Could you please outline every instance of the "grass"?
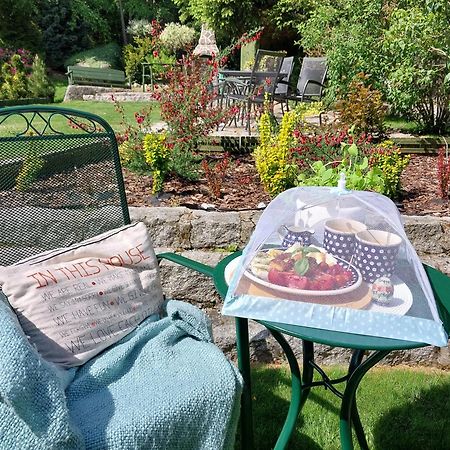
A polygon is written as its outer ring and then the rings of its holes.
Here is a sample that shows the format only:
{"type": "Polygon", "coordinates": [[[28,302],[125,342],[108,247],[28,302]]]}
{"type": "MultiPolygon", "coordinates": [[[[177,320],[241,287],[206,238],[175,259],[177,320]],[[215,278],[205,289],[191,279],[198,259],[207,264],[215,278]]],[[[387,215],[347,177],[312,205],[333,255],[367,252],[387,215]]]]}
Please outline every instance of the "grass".
{"type": "MultiPolygon", "coordinates": [[[[121,124],[121,118],[114,108],[114,104],[107,102],[77,101],[63,102],[64,97],[67,86],[67,76],[59,74],[52,76],[52,81],[54,84],[56,89],[54,103],[61,103],[58,106],[70,108],[91,112],[104,118],[112,127],[117,132],[123,131],[123,124],[121,124]]],[[[134,113],[149,106],[150,102],[123,102],[122,104],[124,108],[125,116],[127,121],[134,122],[134,113]]],[[[156,122],[160,120],[160,111],[158,103],[151,103],[152,107],[151,118],[152,122],[156,122]]]]}
{"type": "Polygon", "coordinates": [[[415,133],[419,131],[419,126],[416,122],[405,119],[400,117],[393,116],[389,116],[385,118],[384,124],[387,129],[396,131],[397,132],[411,133],[415,133]]]}
{"type": "MultiPolygon", "coordinates": [[[[69,108],[93,113],[105,119],[111,126],[115,132],[122,132],[124,128],[122,121],[121,115],[116,111],[113,103],[107,102],[81,101],[71,101],[57,104],[54,106],[69,108]]],[[[122,104],[127,122],[133,123],[135,120],[134,113],[143,109],[149,107],[149,102],[123,102],[122,104]]],[[[5,135],[14,134],[20,131],[23,127],[20,120],[16,118],[14,121],[7,119],[4,124],[0,125],[0,135],[5,135]]],[[[157,122],[160,118],[160,111],[158,105],[152,103],[153,107],[151,113],[151,122],[157,122]]],[[[56,119],[55,124],[58,122],[56,119]]]]}
{"type": "MultiPolygon", "coordinates": [[[[370,449],[378,450],[413,450],[417,449],[440,450],[450,449],[450,372],[427,369],[417,370],[403,367],[385,368],[374,368],[365,376],[358,390],[358,407],[370,449]]],[[[290,375],[287,366],[255,366],[252,373],[253,381],[253,407],[255,434],[255,449],[266,450],[273,448],[284,421],[288,409],[290,394],[290,375]]],[[[290,442],[289,449],[315,450],[336,450],[340,448],[339,433],[339,399],[323,388],[316,388],[311,393],[298,420],[298,424],[290,442]]],[[[345,373],[345,368],[334,366],[326,370],[333,377],[338,377],[345,373]]]]}

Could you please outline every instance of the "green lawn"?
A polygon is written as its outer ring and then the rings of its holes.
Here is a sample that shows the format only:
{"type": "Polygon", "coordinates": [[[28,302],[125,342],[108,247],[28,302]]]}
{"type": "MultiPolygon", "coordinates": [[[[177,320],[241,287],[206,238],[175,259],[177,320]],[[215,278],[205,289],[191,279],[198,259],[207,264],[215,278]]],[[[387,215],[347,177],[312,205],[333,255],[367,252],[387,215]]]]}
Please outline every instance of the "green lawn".
{"type": "Polygon", "coordinates": [[[385,119],[384,124],[387,129],[407,133],[415,133],[419,131],[419,126],[416,122],[408,120],[403,118],[392,116],[387,116],[385,119]]]}
{"type": "MultiPolygon", "coordinates": [[[[54,106],[75,109],[92,113],[98,115],[106,120],[112,127],[114,131],[119,132],[123,131],[124,125],[120,114],[115,109],[115,105],[110,102],[76,101],[55,104],[54,106]]],[[[123,102],[122,104],[126,119],[130,123],[135,123],[134,113],[150,106],[150,102],[123,102]]],[[[13,122],[8,119],[0,126],[0,135],[15,134],[23,129],[23,121],[17,118],[13,122]]],[[[151,103],[152,107],[151,116],[151,121],[156,122],[160,120],[160,112],[158,103],[151,103]]]]}
{"type": "MultiPolygon", "coordinates": [[[[450,449],[450,373],[431,369],[415,370],[407,368],[374,368],[362,381],[358,391],[358,406],[370,449],[377,450],[439,450],[450,449]]],[[[255,438],[255,448],[259,450],[272,449],[276,442],[277,434],[281,429],[288,407],[288,400],[290,396],[290,375],[285,366],[260,366],[254,368],[252,373],[255,438]]],[[[323,388],[314,388],[298,420],[298,425],[289,445],[288,449],[317,450],[321,449],[330,450],[339,449],[339,399],[323,388]]],[[[333,367],[326,370],[334,377],[342,375],[345,369],[339,367],[333,367]]]]}
{"type": "MultiPolygon", "coordinates": [[[[71,101],[55,105],[89,112],[98,115],[106,120],[116,132],[123,131],[123,124],[121,124],[121,116],[116,111],[113,103],[107,102],[81,101],[71,101]]],[[[128,122],[135,122],[134,113],[143,109],[144,108],[148,108],[150,104],[149,102],[124,102],[120,104],[124,107],[125,116],[128,122]]],[[[152,107],[151,118],[152,122],[156,122],[160,120],[159,104],[151,102],[152,107]]]]}

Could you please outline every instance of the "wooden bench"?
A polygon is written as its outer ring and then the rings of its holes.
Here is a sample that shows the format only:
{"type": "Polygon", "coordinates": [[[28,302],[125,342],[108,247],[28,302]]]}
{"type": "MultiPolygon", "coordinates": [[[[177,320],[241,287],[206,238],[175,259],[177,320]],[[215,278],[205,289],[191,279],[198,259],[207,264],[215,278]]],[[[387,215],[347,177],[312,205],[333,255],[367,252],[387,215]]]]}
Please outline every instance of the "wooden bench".
{"type": "Polygon", "coordinates": [[[123,87],[130,88],[131,86],[129,81],[123,71],[109,68],[93,68],[81,66],[68,66],[66,75],[68,76],[68,81],[69,85],[77,84],[78,85],[87,85],[117,87],[123,87]]]}

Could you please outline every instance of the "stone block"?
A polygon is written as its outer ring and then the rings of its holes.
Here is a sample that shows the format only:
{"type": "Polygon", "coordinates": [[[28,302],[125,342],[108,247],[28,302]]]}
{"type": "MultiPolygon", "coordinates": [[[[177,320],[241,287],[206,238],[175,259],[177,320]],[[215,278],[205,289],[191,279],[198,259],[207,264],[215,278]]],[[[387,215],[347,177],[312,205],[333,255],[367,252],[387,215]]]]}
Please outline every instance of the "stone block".
{"type": "Polygon", "coordinates": [[[83,96],[94,96],[99,93],[105,93],[112,94],[115,92],[119,92],[123,91],[123,88],[102,87],[98,86],[73,85],[69,85],[66,90],[64,98],[64,102],[75,100],[83,100],[83,96]]]}
{"type": "Polygon", "coordinates": [[[443,252],[443,248],[440,241],[443,236],[443,228],[440,220],[436,218],[425,216],[424,217],[418,216],[404,216],[404,227],[407,235],[414,247],[418,253],[435,253],[439,254],[443,252]]]}
{"type": "Polygon", "coordinates": [[[191,248],[190,241],[190,214],[189,209],[182,207],[130,207],[130,216],[132,221],[143,221],[147,226],[155,247],[163,247],[189,249],[191,248]]]}
{"type": "Polygon", "coordinates": [[[262,213],[261,211],[247,211],[243,212],[239,212],[240,219],[241,223],[240,238],[240,242],[241,246],[245,246],[251,236],[260,217],[262,213]]]}
{"type": "MultiPolygon", "coordinates": [[[[194,304],[199,304],[205,307],[210,307],[221,303],[219,295],[216,292],[212,279],[204,275],[182,266],[169,261],[163,260],[160,264],[161,275],[164,292],[167,298],[175,298],[179,300],[184,300],[194,304]]],[[[181,253],[183,256],[213,267],[222,259],[227,255],[224,253],[199,251],[188,251],[181,253]]]]}
{"type": "Polygon", "coordinates": [[[223,248],[232,245],[239,244],[241,226],[239,213],[235,212],[222,213],[218,212],[212,212],[194,211],[192,214],[190,239],[191,247],[195,249],[202,248],[223,248]]]}

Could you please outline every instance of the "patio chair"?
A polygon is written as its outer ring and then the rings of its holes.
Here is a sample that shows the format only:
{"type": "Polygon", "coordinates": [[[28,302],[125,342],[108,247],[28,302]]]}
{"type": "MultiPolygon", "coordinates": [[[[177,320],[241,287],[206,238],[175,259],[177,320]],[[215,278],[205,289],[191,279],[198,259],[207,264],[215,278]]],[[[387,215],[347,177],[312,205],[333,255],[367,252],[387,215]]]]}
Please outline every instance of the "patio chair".
{"type": "Polygon", "coordinates": [[[327,72],[326,57],[304,57],[302,62],[297,84],[295,88],[289,88],[284,98],[279,97],[279,101],[284,101],[287,110],[289,110],[289,101],[300,102],[305,102],[320,101],[323,95],[325,85],[324,85],[327,72]]]}
{"type": "Polygon", "coordinates": [[[257,52],[251,74],[249,79],[241,79],[237,77],[230,77],[225,80],[223,90],[223,97],[225,98],[227,106],[238,106],[239,110],[233,119],[236,125],[239,118],[243,126],[245,120],[245,128],[250,132],[250,123],[252,108],[256,106],[262,107],[265,101],[268,101],[270,110],[273,110],[273,105],[274,95],[279,79],[282,64],[285,56],[285,52],[272,51],[260,49],[257,52]]]}
{"type": "Polygon", "coordinates": [[[0,270],[2,289],[0,295],[0,424],[1,448],[90,449],[233,449],[241,387],[241,376],[213,343],[208,318],[192,304],[163,299],[157,261],[164,258],[211,276],[212,268],[172,253],[156,255],[151,247],[140,243],[119,254],[114,247],[126,245],[129,234],[140,233],[140,242],[150,242],[146,226],[142,223],[131,224],[126,198],[115,134],[106,121],[95,115],[69,109],[44,106],[25,106],[0,110],[0,270]],[[100,347],[83,362],[78,352],[95,335],[97,344],[111,338],[106,348],[100,347]],[[59,340],[39,326],[45,313],[59,340]],[[39,314],[32,319],[29,315],[31,304],[39,314]],[[68,357],[68,363],[59,363],[60,356],[68,357]],[[127,334],[121,335],[123,327],[130,326],[127,334]],[[143,314],[135,315],[138,307],[143,314]]]}
{"type": "Polygon", "coordinates": [[[294,57],[293,56],[289,57],[284,57],[282,65],[280,72],[286,74],[278,83],[275,90],[274,97],[274,103],[280,103],[282,110],[283,115],[284,113],[284,107],[283,109],[285,98],[288,93],[288,89],[294,66],[294,57]]]}

